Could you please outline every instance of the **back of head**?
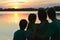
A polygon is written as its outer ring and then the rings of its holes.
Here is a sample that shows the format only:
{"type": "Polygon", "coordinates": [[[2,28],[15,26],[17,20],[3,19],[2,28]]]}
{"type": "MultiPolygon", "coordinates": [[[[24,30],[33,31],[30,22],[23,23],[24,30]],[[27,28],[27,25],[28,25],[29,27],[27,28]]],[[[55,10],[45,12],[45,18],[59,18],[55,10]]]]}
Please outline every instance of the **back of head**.
{"type": "Polygon", "coordinates": [[[20,29],[24,30],[25,29],[27,25],[27,21],[24,19],[22,19],[19,23],[20,29]]]}
{"type": "Polygon", "coordinates": [[[48,16],[51,20],[56,19],[56,14],[54,8],[49,8],[47,11],[48,16]]]}
{"type": "Polygon", "coordinates": [[[28,18],[29,22],[31,23],[35,23],[36,19],[36,15],[34,14],[30,14],[28,18]]]}
{"type": "Polygon", "coordinates": [[[38,16],[39,20],[42,20],[40,21],[45,20],[47,19],[47,15],[44,8],[39,8],[38,11],[38,16]]]}

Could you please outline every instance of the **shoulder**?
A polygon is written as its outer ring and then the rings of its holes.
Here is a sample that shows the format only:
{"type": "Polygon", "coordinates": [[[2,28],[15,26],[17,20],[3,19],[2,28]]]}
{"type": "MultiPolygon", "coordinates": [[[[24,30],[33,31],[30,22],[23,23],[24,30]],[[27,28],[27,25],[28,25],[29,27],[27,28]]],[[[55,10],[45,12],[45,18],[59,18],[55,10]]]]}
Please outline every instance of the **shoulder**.
{"type": "Polygon", "coordinates": [[[29,35],[29,31],[25,31],[26,36],[28,33],[29,35]]]}
{"type": "Polygon", "coordinates": [[[60,21],[60,20],[56,20],[59,21],[60,21]]]}
{"type": "Polygon", "coordinates": [[[57,20],[57,23],[60,23],[60,20],[57,20]]]}
{"type": "Polygon", "coordinates": [[[16,30],[14,34],[16,34],[20,32],[20,30],[17,30],[17,32],[16,30]]]}
{"type": "Polygon", "coordinates": [[[56,29],[54,30],[58,29],[58,25],[57,27],[58,22],[57,21],[53,21],[55,22],[50,23],[50,28],[52,28],[53,30],[56,29]]]}
{"type": "Polygon", "coordinates": [[[60,23],[60,20],[56,20],[52,22],[49,24],[55,26],[60,23]]]}
{"type": "Polygon", "coordinates": [[[35,26],[35,28],[39,28],[40,24],[36,23],[35,26]]]}

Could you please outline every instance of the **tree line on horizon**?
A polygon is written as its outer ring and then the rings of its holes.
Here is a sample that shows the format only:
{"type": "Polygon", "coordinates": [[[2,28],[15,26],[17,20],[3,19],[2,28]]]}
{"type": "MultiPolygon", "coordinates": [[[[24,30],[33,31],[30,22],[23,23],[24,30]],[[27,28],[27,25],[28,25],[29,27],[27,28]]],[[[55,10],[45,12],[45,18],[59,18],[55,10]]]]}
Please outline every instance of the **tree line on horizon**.
{"type": "MultiPolygon", "coordinates": [[[[16,8],[18,9],[12,8],[4,8],[6,9],[0,8],[0,11],[37,11],[39,9],[35,8],[16,8]]],[[[60,6],[53,6],[53,7],[56,11],[60,11],[60,6]]],[[[50,7],[48,7],[44,9],[46,9],[46,10],[50,7]]]]}
{"type": "MultiPolygon", "coordinates": [[[[52,9],[53,7],[56,11],[60,11],[60,6],[53,6],[52,9]]],[[[46,9],[47,10],[49,7],[46,8],[46,9]]]]}

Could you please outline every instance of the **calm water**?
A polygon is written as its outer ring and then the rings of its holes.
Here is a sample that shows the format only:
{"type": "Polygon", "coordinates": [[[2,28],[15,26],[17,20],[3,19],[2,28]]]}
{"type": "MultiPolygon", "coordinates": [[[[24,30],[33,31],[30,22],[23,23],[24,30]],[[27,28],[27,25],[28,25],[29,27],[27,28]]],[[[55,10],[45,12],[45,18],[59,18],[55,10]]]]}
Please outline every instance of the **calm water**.
{"type": "MultiPolygon", "coordinates": [[[[16,12],[2,12],[1,10],[0,15],[0,40],[12,40],[13,39],[13,35],[15,31],[19,29],[19,28],[18,24],[21,19],[26,19],[28,22],[28,16],[31,12],[32,13],[36,14],[36,17],[37,15],[37,11],[29,11],[25,12],[27,11],[22,12],[24,11],[16,12]]],[[[60,20],[60,15],[56,15],[58,20],[59,18],[60,20]]],[[[38,17],[37,17],[36,22],[37,23],[41,22],[38,20],[38,17]]],[[[47,19],[50,21],[48,17],[47,19]]],[[[59,11],[59,13],[60,13],[60,12],[59,11]]]]}

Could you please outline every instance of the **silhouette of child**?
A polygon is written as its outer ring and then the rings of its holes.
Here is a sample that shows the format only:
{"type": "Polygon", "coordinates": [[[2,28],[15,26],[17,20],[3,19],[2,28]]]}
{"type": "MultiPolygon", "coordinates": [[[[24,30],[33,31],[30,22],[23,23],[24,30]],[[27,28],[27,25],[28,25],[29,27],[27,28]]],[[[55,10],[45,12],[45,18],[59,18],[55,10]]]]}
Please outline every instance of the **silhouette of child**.
{"type": "Polygon", "coordinates": [[[21,28],[14,33],[14,37],[13,40],[26,40],[26,39],[28,35],[28,31],[23,30],[25,29],[27,25],[27,21],[24,19],[23,19],[19,22],[19,27],[21,28]]]}

